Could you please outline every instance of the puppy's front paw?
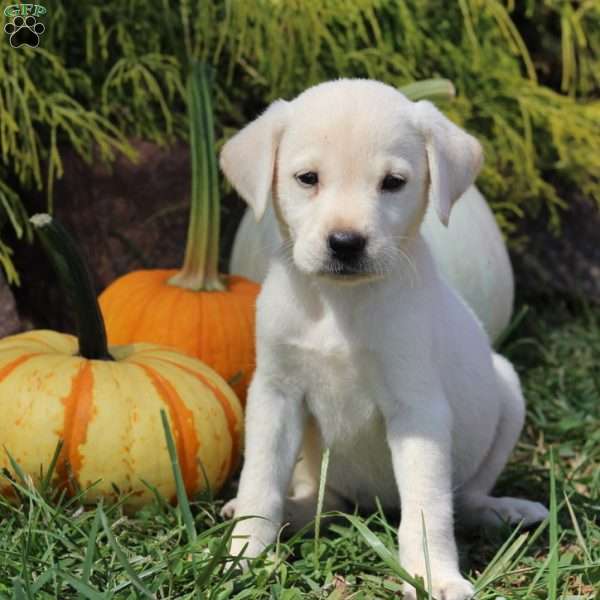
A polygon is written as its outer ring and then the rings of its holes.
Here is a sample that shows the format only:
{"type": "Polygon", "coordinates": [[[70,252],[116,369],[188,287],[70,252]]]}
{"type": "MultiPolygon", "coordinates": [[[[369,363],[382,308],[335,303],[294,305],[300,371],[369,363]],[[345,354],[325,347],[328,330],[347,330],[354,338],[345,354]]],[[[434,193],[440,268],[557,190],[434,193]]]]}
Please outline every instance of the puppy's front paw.
{"type": "MultiPolygon", "coordinates": [[[[232,534],[230,549],[230,556],[242,556],[247,559],[257,558],[261,553],[276,540],[278,528],[278,523],[269,520],[265,518],[255,517],[249,517],[238,520],[235,525],[232,534]]],[[[236,517],[240,517],[240,515],[236,513],[236,517]]]]}
{"type": "MultiPolygon", "coordinates": [[[[448,558],[439,560],[431,556],[428,566],[425,561],[425,557],[411,552],[401,553],[400,562],[407,572],[412,575],[421,577],[426,591],[428,587],[427,575],[429,571],[431,578],[431,586],[432,596],[437,600],[466,600],[474,596],[474,589],[471,583],[463,578],[452,560],[448,558]]],[[[405,598],[412,600],[416,599],[416,591],[410,584],[406,583],[403,590],[405,598]]]]}
{"type": "Polygon", "coordinates": [[[235,516],[237,504],[237,498],[233,498],[226,503],[222,508],[220,512],[220,516],[225,519],[231,519],[235,516]]]}
{"type": "MultiPolygon", "coordinates": [[[[448,578],[444,578],[440,581],[434,579],[432,583],[432,596],[437,600],[468,600],[474,597],[475,591],[471,583],[466,580],[459,575],[455,575],[448,578]]],[[[412,600],[416,599],[416,593],[414,588],[409,584],[405,584],[403,592],[405,600],[412,600]]],[[[425,582],[425,587],[427,590],[427,585],[425,582]]]]}
{"type": "Polygon", "coordinates": [[[232,534],[232,538],[230,548],[230,555],[233,557],[242,556],[245,558],[240,563],[245,570],[248,565],[248,559],[253,559],[260,555],[268,545],[256,535],[248,532],[249,531],[236,531],[236,527],[232,534]]]}

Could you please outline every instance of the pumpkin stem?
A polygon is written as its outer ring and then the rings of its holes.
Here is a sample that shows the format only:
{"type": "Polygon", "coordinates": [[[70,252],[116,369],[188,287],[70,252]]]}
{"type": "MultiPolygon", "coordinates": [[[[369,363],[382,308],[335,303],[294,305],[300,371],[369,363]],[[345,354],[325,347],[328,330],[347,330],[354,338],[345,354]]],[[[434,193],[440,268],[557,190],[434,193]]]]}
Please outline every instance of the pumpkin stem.
{"type": "Polygon", "coordinates": [[[169,284],[197,291],[224,290],[226,286],[219,276],[218,268],[220,221],[220,204],[218,180],[218,170],[215,150],[213,112],[211,103],[210,86],[211,80],[208,65],[193,62],[187,82],[190,130],[192,185],[190,203],[190,215],[187,242],[184,263],[180,271],[169,280],[169,284]]]}
{"type": "Polygon", "coordinates": [[[435,79],[430,79],[417,81],[399,88],[399,91],[413,101],[417,101],[422,99],[437,100],[453,100],[456,94],[454,85],[450,80],[437,78],[435,79]]]}
{"type": "Polygon", "coordinates": [[[86,359],[97,360],[115,360],[109,355],[105,327],[96,296],[90,273],[75,242],[61,224],[47,214],[35,214],[30,220],[54,268],[63,289],[72,302],[76,316],[79,345],[79,354],[86,359]]]}

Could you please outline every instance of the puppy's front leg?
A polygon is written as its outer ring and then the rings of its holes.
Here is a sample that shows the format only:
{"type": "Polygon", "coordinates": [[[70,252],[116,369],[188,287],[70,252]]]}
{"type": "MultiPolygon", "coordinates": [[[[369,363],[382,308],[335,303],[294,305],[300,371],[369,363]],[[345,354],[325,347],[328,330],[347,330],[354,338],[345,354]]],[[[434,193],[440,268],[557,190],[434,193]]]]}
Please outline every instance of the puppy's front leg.
{"type": "MultiPolygon", "coordinates": [[[[463,600],[472,596],[474,588],[459,574],[457,552],[453,527],[451,440],[452,421],[449,408],[440,392],[437,397],[419,398],[403,404],[387,420],[387,435],[392,457],[393,466],[401,501],[401,522],[399,530],[400,563],[412,575],[420,575],[427,583],[428,561],[434,597],[449,600],[463,600]],[[427,543],[427,558],[423,539],[425,534],[427,543]]],[[[405,593],[407,598],[414,598],[414,587],[407,585],[405,593]]]]}
{"type": "Polygon", "coordinates": [[[257,370],[249,390],[246,412],[245,464],[242,471],[236,504],[235,518],[252,516],[257,518],[245,518],[237,523],[234,529],[231,550],[231,555],[238,555],[248,543],[244,556],[255,557],[269,544],[274,541],[283,518],[284,504],[301,444],[306,419],[303,399],[300,390],[285,391],[257,370]]]}

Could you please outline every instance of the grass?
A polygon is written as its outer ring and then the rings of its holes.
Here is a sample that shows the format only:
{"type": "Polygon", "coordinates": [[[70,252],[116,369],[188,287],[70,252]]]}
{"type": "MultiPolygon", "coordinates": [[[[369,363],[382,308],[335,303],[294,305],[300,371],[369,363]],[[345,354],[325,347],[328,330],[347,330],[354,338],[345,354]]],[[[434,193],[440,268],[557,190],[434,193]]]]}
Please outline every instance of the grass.
{"type": "MultiPolygon", "coordinates": [[[[15,484],[24,502],[17,507],[0,499],[0,599],[51,598],[197,598],[201,599],[250,598],[370,599],[400,597],[402,571],[396,560],[396,522],[382,513],[344,516],[318,535],[297,536],[277,542],[275,563],[259,558],[248,572],[241,576],[234,565],[227,565],[227,545],[232,526],[217,515],[222,502],[200,497],[178,509],[158,501],[132,517],[118,505],[83,508],[77,498],[65,498],[50,489],[30,490],[25,479],[15,484]],[[196,527],[191,533],[190,518],[196,527]]],[[[600,584],[600,310],[557,298],[537,299],[517,329],[504,342],[502,350],[515,362],[521,373],[529,404],[527,425],[509,466],[498,484],[497,491],[545,501],[551,509],[550,519],[536,530],[470,534],[458,533],[463,569],[475,583],[481,600],[498,598],[519,599],[599,598],[600,584]]]]}

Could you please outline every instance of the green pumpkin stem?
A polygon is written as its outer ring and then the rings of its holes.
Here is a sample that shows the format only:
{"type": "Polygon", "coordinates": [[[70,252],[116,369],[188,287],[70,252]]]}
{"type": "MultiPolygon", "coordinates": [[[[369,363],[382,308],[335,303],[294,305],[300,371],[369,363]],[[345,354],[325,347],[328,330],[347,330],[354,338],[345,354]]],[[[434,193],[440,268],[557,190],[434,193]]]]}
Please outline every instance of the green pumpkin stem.
{"type": "Polygon", "coordinates": [[[450,100],[454,98],[456,93],[454,85],[450,80],[437,78],[418,81],[406,85],[399,88],[399,91],[413,101],[417,101],[422,99],[437,100],[450,100]]]}
{"type": "Polygon", "coordinates": [[[61,224],[47,214],[36,214],[30,220],[54,268],[61,285],[72,302],[76,316],[79,345],[79,354],[86,359],[99,360],[113,360],[108,351],[105,327],[96,296],[90,273],[75,242],[61,224]]]}
{"type": "Polygon", "coordinates": [[[187,85],[189,112],[192,184],[190,203],[191,207],[187,241],[184,263],[180,271],[169,280],[169,284],[197,291],[224,290],[226,286],[220,277],[218,271],[220,220],[220,204],[217,160],[215,150],[213,112],[211,102],[210,84],[211,80],[207,65],[199,63],[192,63],[187,85]]]}

